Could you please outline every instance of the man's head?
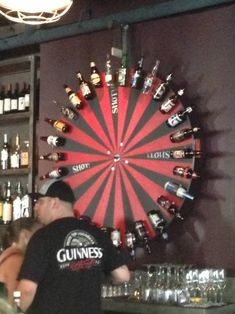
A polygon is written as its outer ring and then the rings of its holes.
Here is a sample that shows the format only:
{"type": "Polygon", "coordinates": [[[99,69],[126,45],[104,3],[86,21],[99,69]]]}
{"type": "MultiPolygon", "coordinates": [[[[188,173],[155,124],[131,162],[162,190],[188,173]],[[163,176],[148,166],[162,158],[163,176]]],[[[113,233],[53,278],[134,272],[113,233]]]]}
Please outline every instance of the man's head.
{"type": "Polygon", "coordinates": [[[57,219],[74,215],[73,212],[73,203],[75,202],[75,198],[72,190],[68,184],[63,181],[59,180],[49,180],[42,185],[38,193],[34,193],[33,196],[36,200],[34,208],[36,216],[42,224],[47,224],[57,219]]]}

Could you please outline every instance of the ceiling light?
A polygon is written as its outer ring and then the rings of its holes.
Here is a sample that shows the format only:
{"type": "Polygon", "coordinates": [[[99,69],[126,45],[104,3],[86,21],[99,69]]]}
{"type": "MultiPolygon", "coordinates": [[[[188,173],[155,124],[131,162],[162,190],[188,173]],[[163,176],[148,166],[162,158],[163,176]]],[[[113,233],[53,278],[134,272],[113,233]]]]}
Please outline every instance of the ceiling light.
{"type": "Polygon", "coordinates": [[[58,21],[69,9],[74,1],[72,0],[0,0],[0,13],[10,20],[14,22],[35,25],[50,23],[58,21]]]}

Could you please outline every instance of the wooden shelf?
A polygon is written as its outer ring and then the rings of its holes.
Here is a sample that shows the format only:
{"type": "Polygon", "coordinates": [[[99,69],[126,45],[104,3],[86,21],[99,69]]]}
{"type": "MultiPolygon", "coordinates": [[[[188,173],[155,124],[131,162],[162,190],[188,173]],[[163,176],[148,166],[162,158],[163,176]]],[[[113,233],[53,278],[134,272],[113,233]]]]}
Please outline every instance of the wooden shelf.
{"type": "Polygon", "coordinates": [[[25,176],[29,174],[30,173],[30,169],[28,168],[21,168],[19,169],[13,169],[3,170],[5,171],[1,170],[0,171],[0,177],[15,176],[25,176]]]}
{"type": "Polygon", "coordinates": [[[16,113],[12,113],[1,115],[0,116],[0,121],[1,125],[4,124],[9,124],[10,120],[12,122],[20,122],[25,120],[29,120],[30,116],[30,113],[28,112],[20,112],[16,113]]]}

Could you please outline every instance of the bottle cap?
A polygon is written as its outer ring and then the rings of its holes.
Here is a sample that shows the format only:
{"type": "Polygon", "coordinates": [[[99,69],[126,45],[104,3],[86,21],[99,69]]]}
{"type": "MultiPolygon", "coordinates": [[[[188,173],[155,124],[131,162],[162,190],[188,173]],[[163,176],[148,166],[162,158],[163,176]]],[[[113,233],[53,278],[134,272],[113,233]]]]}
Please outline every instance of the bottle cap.
{"type": "Polygon", "coordinates": [[[90,63],[90,67],[94,67],[95,66],[95,62],[91,61],[90,63]]]}

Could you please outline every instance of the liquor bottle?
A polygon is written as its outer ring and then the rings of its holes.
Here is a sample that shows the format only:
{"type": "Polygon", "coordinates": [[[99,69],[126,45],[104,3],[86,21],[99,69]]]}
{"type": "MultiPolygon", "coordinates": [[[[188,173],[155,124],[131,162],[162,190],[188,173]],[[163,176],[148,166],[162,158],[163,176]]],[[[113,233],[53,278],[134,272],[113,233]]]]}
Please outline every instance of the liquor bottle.
{"type": "Polygon", "coordinates": [[[19,90],[19,86],[17,82],[15,85],[15,88],[13,94],[12,92],[11,100],[10,109],[11,113],[15,113],[18,112],[18,104],[19,90]]]}
{"type": "Polygon", "coordinates": [[[134,233],[130,231],[127,230],[125,233],[125,240],[126,246],[129,252],[131,257],[133,258],[131,259],[135,259],[135,251],[136,241],[136,237],[134,233]]]}
{"type": "Polygon", "coordinates": [[[65,160],[65,154],[61,152],[52,152],[54,153],[49,153],[45,155],[40,155],[39,158],[41,160],[46,160],[53,161],[58,162],[56,161],[61,161],[65,160]]]}
{"type": "Polygon", "coordinates": [[[142,92],[142,93],[147,94],[149,93],[151,89],[156,78],[157,72],[159,68],[160,61],[158,60],[156,60],[156,62],[152,70],[152,72],[147,75],[144,81],[142,92]]]}
{"type": "Polygon", "coordinates": [[[143,84],[144,77],[143,68],[143,62],[144,60],[143,55],[139,61],[138,60],[138,65],[134,73],[131,78],[131,88],[133,88],[138,89],[138,90],[142,88],[143,84]]]}
{"type": "Polygon", "coordinates": [[[197,157],[201,157],[202,155],[202,151],[194,150],[190,148],[185,148],[187,149],[182,149],[170,151],[170,157],[176,159],[181,159],[197,157]]]}
{"type": "Polygon", "coordinates": [[[165,229],[166,229],[168,224],[166,220],[163,216],[160,210],[153,209],[147,213],[149,220],[151,223],[151,224],[156,232],[162,239],[166,240],[168,239],[168,235],[165,229]]]}
{"type": "Polygon", "coordinates": [[[178,112],[174,114],[170,117],[168,118],[166,122],[167,126],[171,127],[175,127],[179,125],[185,121],[187,117],[187,115],[193,111],[192,107],[187,107],[186,109],[178,112]]]}
{"type": "Polygon", "coordinates": [[[4,102],[4,114],[7,114],[11,112],[11,106],[12,90],[12,85],[10,84],[8,84],[7,91],[5,95],[4,102]]]}
{"type": "Polygon", "coordinates": [[[119,69],[118,70],[118,85],[121,86],[126,86],[127,84],[128,69],[127,66],[127,54],[123,54],[121,62],[121,65],[119,69]]]}
{"type": "Polygon", "coordinates": [[[21,153],[20,150],[20,143],[19,134],[17,133],[15,140],[15,145],[14,149],[10,154],[10,168],[15,169],[19,169],[21,167],[20,160],[21,153]]]}
{"type": "Polygon", "coordinates": [[[6,196],[3,202],[3,224],[9,224],[12,220],[12,212],[13,206],[11,194],[11,183],[12,182],[8,181],[6,187],[6,196]]]}
{"type": "Polygon", "coordinates": [[[27,92],[26,87],[26,83],[24,82],[21,90],[19,91],[18,96],[18,111],[21,112],[26,111],[25,103],[26,103],[25,101],[25,97],[27,92]]]}
{"type": "Polygon", "coordinates": [[[140,220],[134,223],[134,227],[136,232],[137,238],[140,243],[144,245],[145,249],[148,254],[151,254],[151,249],[149,243],[149,238],[147,230],[145,226],[144,221],[140,220]]]}
{"type": "Polygon", "coordinates": [[[49,145],[53,147],[57,147],[64,146],[66,142],[66,139],[65,138],[51,135],[47,136],[42,136],[39,138],[43,141],[47,142],[48,144],[49,145]]]}
{"type": "Polygon", "coordinates": [[[32,200],[30,196],[29,197],[28,189],[28,185],[27,183],[25,191],[21,199],[21,217],[32,217],[32,200]]]}
{"type": "Polygon", "coordinates": [[[26,140],[23,145],[20,151],[20,167],[23,168],[28,168],[29,166],[29,142],[30,141],[26,140]]]}
{"type": "Polygon", "coordinates": [[[199,176],[194,170],[189,167],[175,166],[173,169],[173,174],[177,176],[184,177],[184,178],[191,179],[198,178],[199,176]]]}
{"type": "Polygon", "coordinates": [[[164,188],[167,191],[181,198],[186,198],[190,200],[193,200],[194,198],[194,196],[188,193],[186,189],[181,185],[177,184],[178,183],[168,181],[168,182],[165,183],[164,188]]]}
{"type": "Polygon", "coordinates": [[[3,115],[4,113],[4,104],[5,92],[5,88],[2,84],[1,88],[0,97],[0,115],[3,115]]]}
{"type": "MultiPolygon", "coordinates": [[[[25,111],[29,111],[30,107],[30,84],[28,84],[25,91],[24,92],[24,103],[25,111]]],[[[23,112],[23,109],[22,110],[23,112]]]]}
{"type": "Polygon", "coordinates": [[[23,191],[21,181],[18,181],[16,185],[16,195],[13,201],[13,220],[15,220],[21,217],[22,209],[22,199],[23,191]]]}
{"type": "Polygon", "coordinates": [[[63,120],[58,120],[47,118],[45,118],[44,121],[45,121],[51,125],[51,126],[57,130],[57,131],[62,132],[64,133],[69,132],[69,125],[62,121],[63,120]]]}
{"type": "Polygon", "coordinates": [[[165,81],[161,82],[161,83],[156,89],[153,95],[153,99],[157,101],[159,101],[163,99],[167,93],[169,89],[169,85],[172,79],[172,73],[167,76],[165,81]]]}
{"type": "Polygon", "coordinates": [[[39,179],[42,180],[49,178],[52,179],[57,179],[67,175],[69,172],[68,168],[64,167],[60,167],[56,168],[42,176],[41,175],[39,179]]]}
{"type": "Polygon", "coordinates": [[[105,72],[105,81],[107,86],[112,86],[113,84],[114,79],[113,77],[112,68],[110,56],[109,54],[106,55],[105,72]]]}
{"type": "Polygon", "coordinates": [[[6,170],[9,169],[10,163],[10,147],[8,143],[8,137],[6,133],[4,135],[4,141],[1,151],[1,168],[2,170],[6,170]]]}
{"type": "Polygon", "coordinates": [[[193,127],[195,128],[185,128],[178,131],[170,135],[170,138],[171,142],[176,143],[182,142],[183,141],[189,138],[195,134],[201,129],[197,127],[193,127]]]}
{"type": "Polygon", "coordinates": [[[83,77],[80,71],[79,70],[76,74],[81,92],[84,98],[88,100],[93,98],[93,96],[90,88],[88,83],[83,77]]]}
{"type": "Polygon", "coordinates": [[[159,109],[161,113],[165,114],[170,112],[176,105],[178,100],[184,93],[184,89],[179,89],[177,93],[171,96],[162,103],[159,109]]]}
{"type": "Polygon", "coordinates": [[[67,94],[71,104],[77,109],[81,109],[82,107],[82,102],[80,98],[78,96],[68,85],[64,84],[63,86],[65,90],[65,91],[67,94]]]}
{"type": "Polygon", "coordinates": [[[74,111],[76,110],[70,107],[65,105],[60,105],[55,101],[53,101],[59,108],[60,111],[64,117],[70,120],[74,120],[78,119],[79,116],[77,111],[74,111]]]}
{"type": "Polygon", "coordinates": [[[91,61],[93,62],[90,62],[90,72],[91,72],[90,76],[90,80],[94,87],[97,88],[102,87],[103,84],[102,83],[101,77],[97,67],[95,63],[95,62],[91,61]]]}
{"type": "Polygon", "coordinates": [[[178,219],[181,220],[183,220],[183,217],[182,217],[178,208],[175,204],[175,202],[173,202],[166,198],[165,196],[161,195],[161,196],[157,198],[157,202],[160,206],[178,219]]]}
{"type": "Polygon", "coordinates": [[[111,232],[110,236],[113,244],[117,249],[120,249],[122,245],[121,234],[119,229],[113,229],[111,232]]]}

